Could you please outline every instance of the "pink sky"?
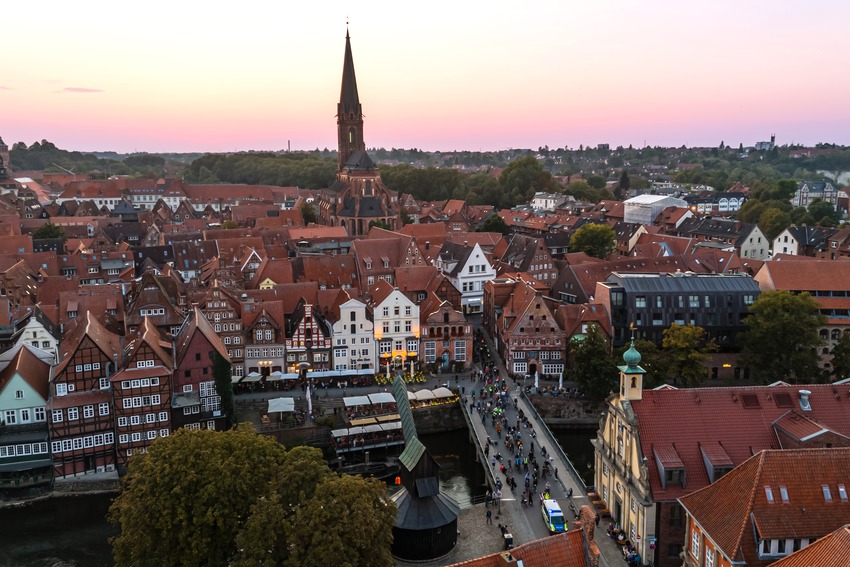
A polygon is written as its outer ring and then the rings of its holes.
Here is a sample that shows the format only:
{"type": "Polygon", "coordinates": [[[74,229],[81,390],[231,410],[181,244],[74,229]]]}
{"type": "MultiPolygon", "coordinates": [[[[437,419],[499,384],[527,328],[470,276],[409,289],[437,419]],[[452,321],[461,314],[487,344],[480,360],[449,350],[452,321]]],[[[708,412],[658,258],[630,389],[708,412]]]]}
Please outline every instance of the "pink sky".
{"type": "Polygon", "coordinates": [[[351,36],[368,146],[449,150],[477,150],[607,143],[615,145],[751,145],[776,133],[778,144],[829,142],[850,145],[850,78],[844,70],[850,49],[850,3],[787,1],[545,1],[521,6],[514,2],[433,2],[426,7],[374,1],[352,13],[350,2],[334,1],[295,7],[281,2],[253,2],[227,11],[152,0],[141,10],[98,0],[83,3],[18,3],[6,7],[4,72],[0,75],[0,135],[9,144],[47,139],[65,149],[165,152],[262,150],[336,148],[335,107],[339,94],[346,16],[351,15],[351,36]]]}

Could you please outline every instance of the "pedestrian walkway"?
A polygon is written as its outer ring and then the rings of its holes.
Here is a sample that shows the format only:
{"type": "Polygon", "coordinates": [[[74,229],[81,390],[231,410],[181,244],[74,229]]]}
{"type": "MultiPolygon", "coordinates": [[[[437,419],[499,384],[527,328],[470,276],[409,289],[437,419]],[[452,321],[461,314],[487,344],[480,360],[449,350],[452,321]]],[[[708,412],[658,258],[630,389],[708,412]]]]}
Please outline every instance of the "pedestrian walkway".
{"type": "MultiPolygon", "coordinates": [[[[494,523],[508,524],[516,546],[542,537],[541,528],[539,495],[548,485],[551,497],[560,502],[569,526],[583,504],[593,507],[588,498],[585,486],[562,450],[529,401],[522,395],[520,386],[511,378],[489,338],[485,334],[485,341],[493,356],[495,366],[494,381],[504,379],[508,389],[508,396],[502,395],[503,414],[508,427],[519,425],[518,431],[522,442],[523,461],[520,472],[516,467],[516,448],[512,454],[505,443],[505,431],[497,431],[497,421],[491,415],[479,413],[476,403],[484,405],[490,400],[493,409],[499,396],[489,392],[485,382],[473,378],[471,371],[458,376],[458,388],[466,399],[464,410],[478,443],[479,455],[487,458],[490,482],[502,481],[502,500],[497,505],[498,516],[494,523]],[[533,465],[526,471],[524,460],[533,451],[540,470],[536,491],[533,484],[533,465]],[[533,498],[530,505],[521,502],[527,477],[533,498]],[[550,474],[543,476],[543,464],[548,459],[550,474]],[[512,491],[508,484],[511,477],[516,483],[516,489],[512,491]],[[518,418],[521,414],[527,422],[528,427],[518,418]],[[511,459],[510,470],[506,464],[511,459]],[[506,471],[500,471],[504,463],[506,471]],[[471,396],[475,391],[475,401],[471,396]]],[[[600,565],[614,567],[623,561],[622,552],[606,534],[607,523],[600,522],[595,533],[597,544],[600,549],[600,565]]]]}

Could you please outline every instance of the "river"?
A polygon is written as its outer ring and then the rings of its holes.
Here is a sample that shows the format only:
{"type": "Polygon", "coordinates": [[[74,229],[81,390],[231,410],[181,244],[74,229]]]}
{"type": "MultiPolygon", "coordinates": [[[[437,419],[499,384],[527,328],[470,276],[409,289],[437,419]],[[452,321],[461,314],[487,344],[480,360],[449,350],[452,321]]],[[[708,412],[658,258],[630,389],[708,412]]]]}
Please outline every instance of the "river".
{"type": "MultiPolygon", "coordinates": [[[[18,507],[0,508],[0,567],[109,567],[113,565],[108,539],[118,532],[104,520],[113,495],[83,495],[47,498],[18,507]]],[[[441,434],[423,435],[421,439],[440,466],[441,487],[463,507],[476,497],[480,498],[486,490],[483,469],[475,460],[468,432],[460,430],[441,434]]],[[[582,475],[593,477],[587,463],[592,463],[593,455],[589,440],[595,435],[595,431],[581,430],[559,430],[555,435],[582,475]]]]}

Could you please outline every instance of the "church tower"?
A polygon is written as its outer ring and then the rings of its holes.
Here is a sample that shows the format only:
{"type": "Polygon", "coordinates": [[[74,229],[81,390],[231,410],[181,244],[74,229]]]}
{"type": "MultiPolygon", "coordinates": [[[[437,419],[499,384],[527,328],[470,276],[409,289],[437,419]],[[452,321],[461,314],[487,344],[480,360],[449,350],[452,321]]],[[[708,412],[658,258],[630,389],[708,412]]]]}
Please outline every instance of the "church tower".
{"type": "Polygon", "coordinates": [[[359,99],[349,33],[346,29],[346,41],[340,97],[337,112],[338,136],[338,171],[343,171],[350,157],[357,151],[365,152],[362,109],[359,99]]]}
{"type": "Polygon", "coordinates": [[[0,137],[0,179],[6,179],[11,171],[9,148],[3,141],[0,137]]]}
{"type": "Polygon", "coordinates": [[[337,109],[338,151],[338,169],[335,183],[320,193],[318,205],[318,217],[321,224],[344,227],[348,235],[353,237],[366,235],[373,224],[395,230],[401,226],[401,209],[398,195],[383,184],[377,166],[367,153],[363,133],[363,115],[357,85],[349,33],[346,29],[344,61],[339,103],[337,109]]]}
{"type": "Polygon", "coordinates": [[[642,386],[643,377],[646,372],[639,364],[641,360],[641,354],[635,349],[634,340],[634,328],[632,328],[631,346],[623,355],[624,365],[617,367],[620,371],[620,397],[621,401],[630,400],[642,400],[642,386]]]}

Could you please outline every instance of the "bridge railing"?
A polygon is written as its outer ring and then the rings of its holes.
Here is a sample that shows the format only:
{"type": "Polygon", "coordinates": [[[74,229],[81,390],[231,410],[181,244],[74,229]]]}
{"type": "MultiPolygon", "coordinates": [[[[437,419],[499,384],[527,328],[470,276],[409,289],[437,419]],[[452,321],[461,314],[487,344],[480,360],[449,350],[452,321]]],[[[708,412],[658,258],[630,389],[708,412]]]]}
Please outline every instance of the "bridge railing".
{"type": "Polygon", "coordinates": [[[543,419],[538,412],[532,401],[527,395],[523,388],[521,394],[526,401],[528,406],[533,413],[535,422],[539,425],[538,434],[541,433],[546,436],[554,449],[568,466],[570,473],[583,495],[587,495],[587,486],[571,461],[564,451],[543,419]]]}
{"type": "MultiPolygon", "coordinates": [[[[475,429],[469,410],[469,405],[464,403],[462,398],[457,401],[461,406],[461,410],[471,434],[475,440],[474,444],[477,456],[485,471],[485,476],[490,487],[491,492],[495,492],[496,482],[495,472],[490,465],[489,461],[480,442],[481,441],[475,429]]],[[[474,498],[472,503],[476,503],[474,498]]]]}

